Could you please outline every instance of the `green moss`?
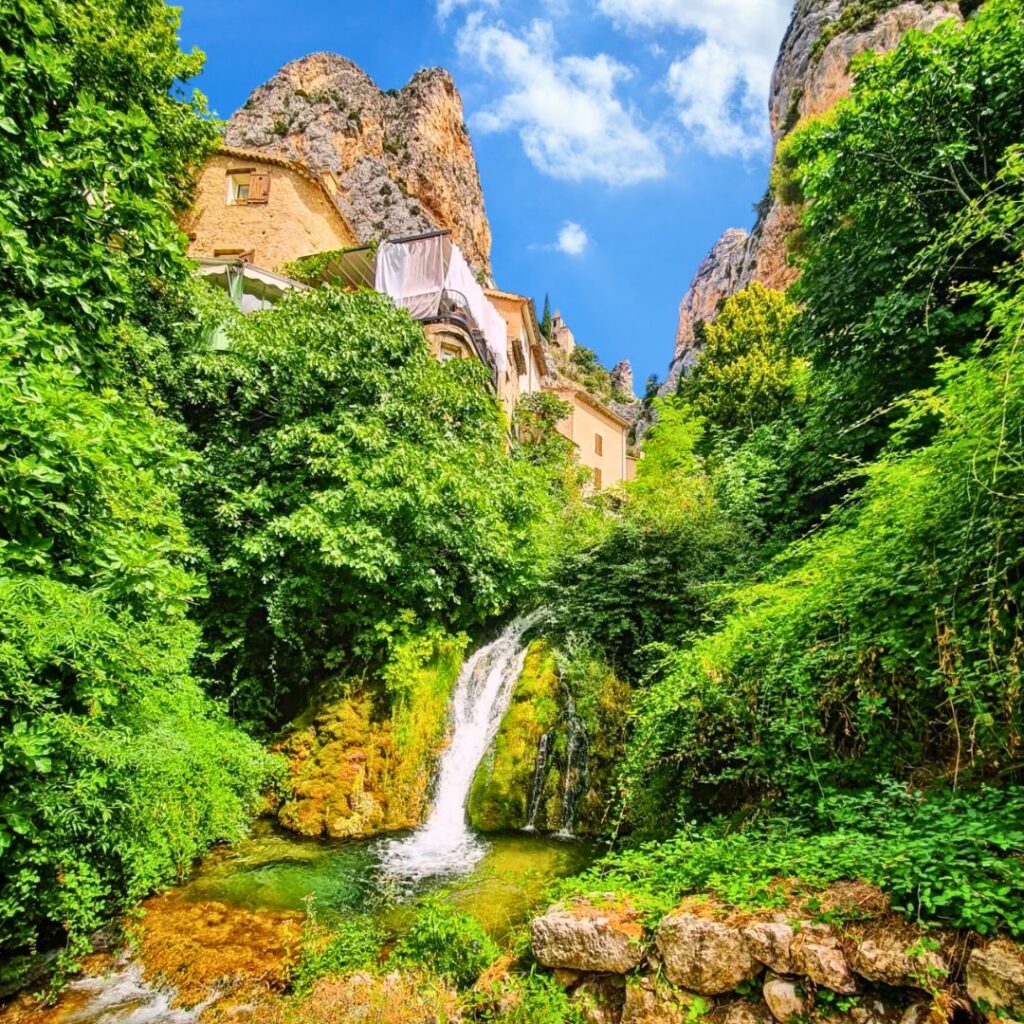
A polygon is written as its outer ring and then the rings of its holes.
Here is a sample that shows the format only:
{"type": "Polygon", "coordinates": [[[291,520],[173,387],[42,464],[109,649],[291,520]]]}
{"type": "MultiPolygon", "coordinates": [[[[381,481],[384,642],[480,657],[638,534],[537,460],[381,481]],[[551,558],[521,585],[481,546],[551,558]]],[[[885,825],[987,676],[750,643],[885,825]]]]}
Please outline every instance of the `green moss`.
{"type": "Polygon", "coordinates": [[[459,671],[466,642],[465,636],[451,637],[439,632],[407,638],[396,645],[391,659],[373,685],[362,684],[339,697],[306,711],[286,732],[277,747],[288,756],[291,768],[291,795],[277,813],[281,825],[307,836],[358,837],[414,826],[422,819],[438,754],[444,742],[448,703],[459,671]]]}
{"type": "Polygon", "coordinates": [[[559,718],[559,680],[554,652],[546,642],[536,641],[529,648],[522,673],[514,689],[511,703],[489,754],[476,773],[469,800],[469,818],[474,827],[487,831],[522,828],[526,825],[529,799],[541,737],[555,726],[559,718]]]}

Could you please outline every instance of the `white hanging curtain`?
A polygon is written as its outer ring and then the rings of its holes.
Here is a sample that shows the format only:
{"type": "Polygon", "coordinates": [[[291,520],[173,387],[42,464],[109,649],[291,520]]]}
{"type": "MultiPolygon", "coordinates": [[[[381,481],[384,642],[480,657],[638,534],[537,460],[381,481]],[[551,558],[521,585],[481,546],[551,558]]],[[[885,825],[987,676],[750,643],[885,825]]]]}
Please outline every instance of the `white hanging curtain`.
{"type": "Polygon", "coordinates": [[[467,299],[469,311],[483,335],[494,365],[500,374],[507,369],[507,328],[504,320],[487,298],[458,246],[452,245],[445,282],[445,289],[460,293],[467,299]]]}
{"type": "Polygon", "coordinates": [[[396,305],[406,308],[415,319],[428,319],[438,315],[444,283],[444,236],[434,236],[403,243],[384,242],[378,247],[375,276],[375,290],[390,296],[396,305]]]}

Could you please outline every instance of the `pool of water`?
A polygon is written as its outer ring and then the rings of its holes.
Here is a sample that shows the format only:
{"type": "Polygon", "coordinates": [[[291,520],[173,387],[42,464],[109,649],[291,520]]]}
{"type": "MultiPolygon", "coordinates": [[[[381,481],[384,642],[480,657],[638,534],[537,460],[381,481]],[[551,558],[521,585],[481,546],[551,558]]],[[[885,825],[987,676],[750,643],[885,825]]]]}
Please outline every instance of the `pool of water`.
{"type": "Polygon", "coordinates": [[[311,904],[318,919],[327,925],[351,912],[372,913],[392,932],[401,932],[415,911],[416,902],[428,893],[443,890],[454,905],[475,915],[494,937],[499,939],[530,915],[550,881],[583,870],[595,856],[593,844],[521,833],[499,834],[480,839],[484,853],[462,874],[456,869],[428,876],[405,876],[388,870],[389,845],[402,836],[360,841],[305,840],[264,823],[246,840],[207,859],[182,891],[186,899],[215,900],[254,910],[306,910],[311,904]]]}

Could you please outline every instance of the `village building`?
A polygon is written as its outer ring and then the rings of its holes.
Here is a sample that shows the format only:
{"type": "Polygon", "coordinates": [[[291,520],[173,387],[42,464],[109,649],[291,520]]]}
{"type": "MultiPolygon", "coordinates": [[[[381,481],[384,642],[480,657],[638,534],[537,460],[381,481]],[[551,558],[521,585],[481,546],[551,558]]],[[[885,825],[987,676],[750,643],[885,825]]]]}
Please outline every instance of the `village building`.
{"type": "Polygon", "coordinates": [[[360,243],[333,200],[333,183],[297,162],[240,149],[223,148],[209,158],[196,178],[193,206],[180,223],[189,240],[188,255],[201,259],[237,260],[282,275],[288,263],[307,254],[353,247],[360,243]]]}
{"type": "Polygon", "coordinates": [[[545,352],[533,300],[517,294],[496,289],[485,289],[485,295],[506,322],[509,354],[508,368],[498,385],[499,396],[507,408],[513,409],[521,397],[540,391],[551,370],[545,352]]]}
{"type": "Polygon", "coordinates": [[[354,289],[366,287],[388,295],[422,324],[431,353],[441,361],[457,358],[479,359],[489,369],[492,386],[511,423],[517,403],[525,396],[547,389],[570,403],[572,411],[557,427],[575,446],[579,462],[591,470],[597,490],[628,479],[633,461],[626,451],[627,422],[577,385],[561,379],[550,355],[571,356],[576,341],[559,313],[553,317],[552,354],[545,349],[532,299],[481,284],[448,231],[438,230],[407,238],[383,240],[379,245],[360,245],[335,202],[336,183],[297,162],[227,146],[211,156],[197,176],[194,205],[180,222],[189,239],[188,254],[198,261],[198,273],[225,289],[245,313],[275,304],[289,290],[304,289],[320,281],[354,289]],[[287,275],[291,264],[305,256],[328,255],[317,270],[317,280],[300,282],[287,275]]]}
{"type": "Polygon", "coordinates": [[[566,381],[560,381],[545,389],[571,405],[570,413],[558,424],[558,430],[574,444],[578,462],[591,471],[595,491],[621,483],[635,475],[635,460],[628,451],[628,437],[629,423],[606,406],[579,385],[566,381]]]}

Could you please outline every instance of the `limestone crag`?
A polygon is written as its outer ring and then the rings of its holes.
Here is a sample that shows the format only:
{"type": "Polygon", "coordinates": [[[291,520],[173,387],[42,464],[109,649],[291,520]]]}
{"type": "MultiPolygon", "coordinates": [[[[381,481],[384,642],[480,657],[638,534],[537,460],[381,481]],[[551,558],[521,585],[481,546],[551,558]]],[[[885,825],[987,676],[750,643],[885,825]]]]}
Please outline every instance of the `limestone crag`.
{"type": "MultiPolygon", "coordinates": [[[[912,0],[893,3],[882,11],[858,13],[865,6],[856,0],[798,0],[773,73],[769,108],[773,153],[780,140],[803,119],[826,112],[851,91],[851,58],[866,51],[887,52],[911,29],[929,31],[945,19],[962,17],[954,0],[912,0]]],[[[700,354],[696,322],[713,319],[722,301],[756,280],[770,289],[783,290],[795,281],[797,272],[787,259],[787,238],[799,225],[799,211],[781,204],[769,193],[760,207],[757,222],[749,234],[736,228],[727,230],[699,269],[682,301],[673,359],[661,394],[674,392],[680,374],[688,371],[700,354]]]]}
{"type": "Polygon", "coordinates": [[[315,53],[288,64],[254,91],[229,122],[224,140],[229,145],[298,160],[323,175],[343,215],[361,241],[414,234],[435,228],[449,228],[470,264],[489,277],[491,237],[473,147],[465,125],[461,98],[449,73],[439,68],[420,70],[403,89],[382,92],[363,70],[346,58],[330,53],[315,53]]]}

